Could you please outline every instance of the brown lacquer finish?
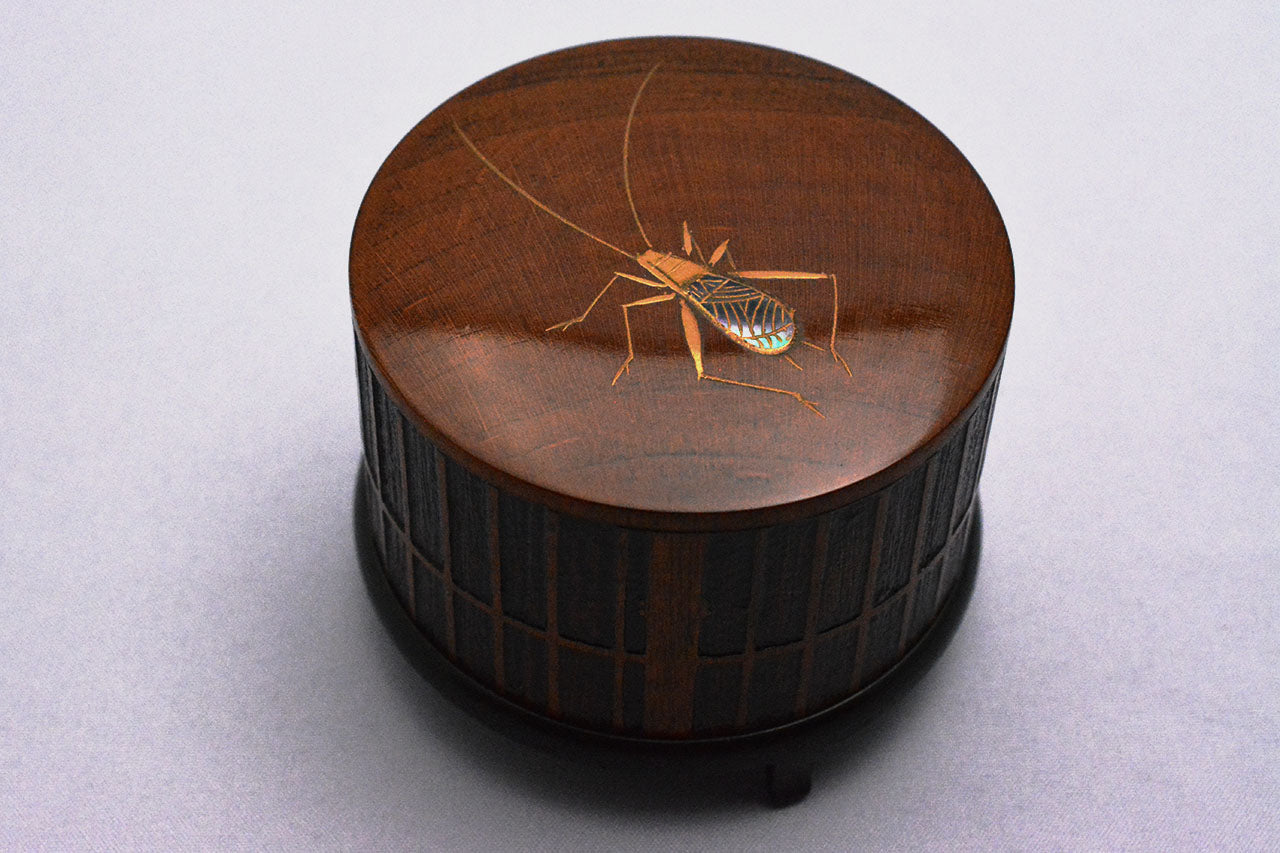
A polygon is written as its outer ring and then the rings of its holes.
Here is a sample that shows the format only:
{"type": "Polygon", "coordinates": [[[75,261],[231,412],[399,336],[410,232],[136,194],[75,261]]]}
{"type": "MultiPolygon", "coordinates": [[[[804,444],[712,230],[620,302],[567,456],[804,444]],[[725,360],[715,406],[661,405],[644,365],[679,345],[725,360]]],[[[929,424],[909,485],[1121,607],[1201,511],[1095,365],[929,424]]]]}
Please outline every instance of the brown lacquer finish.
{"type": "Polygon", "coordinates": [[[676,529],[724,524],[693,515],[742,513],[738,527],[835,507],[880,483],[874,477],[939,439],[967,409],[993,374],[1003,348],[1012,305],[1012,258],[998,212],[978,176],[945,137],[901,102],[849,74],[791,54],[743,44],[689,39],[648,39],[593,45],[540,57],[492,76],[447,101],[410,132],[381,168],[362,205],[352,242],[351,273],[355,321],[376,372],[428,436],[467,464],[524,496],[588,515],[676,529]],[[678,294],[619,276],[580,324],[551,328],[580,316],[617,272],[654,282],[656,272],[623,253],[686,256],[686,226],[705,259],[729,241],[715,268],[724,272],[799,273],[810,278],[739,278],[794,313],[798,341],[776,357],[749,351],[678,294]],[[468,149],[467,142],[537,200],[611,246],[576,231],[524,198],[468,149]],[[792,392],[822,414],[783,394],[698,379],[700,371],[722,379],[792,392]],[[701,360],[691,354],[689,327],[701,343],[701,360]],[[635,360],[613,381],[628,356],[628,326],[635,360]],[[622,144],[630,122],[625,179],[622,144]]]}
{"type": "Polygon", "coordinates": [[[736,736],[796,722],[855,696],[907,654],[929,628],[955,588],[974,523],[976,493],[1012,307],[1012,260],[999,213],[973,168],[935,128],[891,96],[837,69],[787,53],[746,44],[696,39],[641,39],[584,46],[530,60],[477,83],[438,108],[407,135],[380,169],[360,209],[350,258],[370,528],[382,570],[413,625],[450,661],[482,687],[544,716],[595,732],[665,740],[736,736]]]}

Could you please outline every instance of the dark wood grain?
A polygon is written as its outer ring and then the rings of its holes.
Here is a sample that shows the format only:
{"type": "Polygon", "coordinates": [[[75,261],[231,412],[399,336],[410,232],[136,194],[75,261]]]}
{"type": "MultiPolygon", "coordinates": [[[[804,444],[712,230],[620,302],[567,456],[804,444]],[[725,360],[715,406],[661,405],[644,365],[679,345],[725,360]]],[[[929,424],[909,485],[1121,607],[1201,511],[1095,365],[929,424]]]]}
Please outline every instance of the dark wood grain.
{"type": "Polygon", "coordinates": [[[353,235],[351,275],[370,531],[388,582],[425,638],[472,679],[539,714],[591,730],[676,740],[748,733],[802,719],[856,694],[908,653],[948,601],[966,548],[1012,307],[1012,260],[999,214],[975,172],[944,136],[901,102],[853,76],[808,59],[753,45],[694,39],[640,39],[583,46],[525,62],[475,84],[429,115],[397,146],[368,189],[353,235]],[[624,130],[637,87],[657,65],[636,108],[629,144],[631,188],[642,224],[655,248],[681,255],[686,220],[707,255],[727,238],[737,269],[834,273],[840,285],[834,336],[830,280],[753,281],[793,310],[805,340],[781,358],[748,351],[703,318],[693,329],[680,318],[684,296],[621,279],[583,322],[557,332],[547,328],[581,313],[617,270],[644,276],[644,267],[564,225],[517,194],[469,150],[454,121],[496,166],[553,209],[630,254],[646,249],[627,201],[620,160],[624,130]],[[784,393],[699,380],[688,342],[699,339],[708,375],[799,393],[822,417],[784,393]],[[631,311],[635,360],[610,384],[628,352],[621,304],[667,292],[673,299],[631,311]]]}
{"type": "MultiPolygon", "coordinates": [[[[377,376],[426,437],[509,492],[580,515],[662,529],[750,527],[842,506],[892,480],[893,466],[942,439],[975,400],[1001,355],[1012,306],[1012,262],[1000,215],[976,173],[944,136],[901,102],[853,76],[802,57],[753,46],[705,40],[647,39],[592,45],[542,57],[499,73],[449,100],[414,128],[383,165],[363,201],[352,241],[351,276],[355,321],[377,376]],[[616,270],[644,274],[635,263],[567,228],[520,197],[474,158],[452,126],[456,121],[492,160],[556,210],[630,252],[644,248],[623,192],[621,150],[628,109],[644,73],[661,62],[636,110],[631,142],[632,189],[640,216],[656,248],[678,252],[686,220],[707,252],[725,238],[740,268],[833,272],[841,283],[837,341],[853,376],[821,352],[796,345],[789,354],[805,369],[744,351],[709,326],[702,329],[708,368],[733,379],[795,390],[814,402],[827,418],[816,417],[788,397],[697,381],[675,302],[632,310],[636,360],[614,386],[609,382],[627,354],[621,304],[656,292],[627,280],[615,285],[584,322],[560,333],[543,330],[582,312],[616,270]]],[[[831,287],[822,281],[755,282],[794,308],[806,338],[824,345],[831,317],[831,287]]]]}

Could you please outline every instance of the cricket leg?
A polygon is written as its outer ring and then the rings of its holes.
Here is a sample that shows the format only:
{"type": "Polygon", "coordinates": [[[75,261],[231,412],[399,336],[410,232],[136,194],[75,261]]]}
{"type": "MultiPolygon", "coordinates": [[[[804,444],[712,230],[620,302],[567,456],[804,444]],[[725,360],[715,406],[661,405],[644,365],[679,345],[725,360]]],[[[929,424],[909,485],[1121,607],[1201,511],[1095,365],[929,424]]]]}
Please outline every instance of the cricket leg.
{"type": "Polygon", "coordinates": [[[606,285],[591,302],[581,315],[566,321],[554,325],[546,329],[547,332],[566,330],[573,325],[584,321],[590,312],[618,278],[626,278],[649,286],[664,287],[660,282],[652,281],[621,272],[616,272],[606,285]]]}
{"type": "Polygon", "coordinates": [[[629,365],[634,359],[634,353],[631,334],[628,308],[654,304],[670,301],[675,298],[674,294],[668,293],[628,303],[621,306],[623,312],[628,352],[627,357],[613,378],[611,385],[615,385],[622,374],[629,371],[629,365]]]}
{"type": "Polygon", "coordinates": [[[730,238],[726,238],[712,253],[708,261],[707,262],[709,266],[714,267],[719,260],[724,256],[728,249],[730,238]]]}
{"type": "Polygon", "coordinates": [[[834,360],[844,368],[851,378],[852,373],[846,361],[836,350],[836,339],[839,305],[839,294],[837,277],[833,274],[789,271],[764,270],[766,271],[737,271],[736,275],[743,279],[762,280],[770,279],[781,280],[818,280],[829,279],[833,287],[833,314],[829,348],[834,360]]]}
{"type": "MultiPolygon", "coordinates": [[[[713,268],[719,260],[727,253],[729,239],[724,240],[713,252],[709,260],[704,254],[690,230],[686,220],[683,224],[683,247],[686,256],[692,257],[692,253],[696,251],[700,260],[713,268]]],[[[731,267],[733,261],[730,259],[731,267]]]]}
{"type": "Polygon", "coordinates": [[[819,416],[825,418],[815,404],[802,397],[798,392],[718,377],[706,373],[703,366],[701,337],[696,317],[687,304],[681,301],[681,318],[686,340],[699,380],[706,380],[785,395],[791,397],[819,416]]]}
{"type": "Polygon", "coordinates": [[[683,249],[686,256],[692,258],[694,250],[700,258],[704,263],[706,259],[701,249],[688,226],[687,221],[682,224],[683,236],[683,249]]]}

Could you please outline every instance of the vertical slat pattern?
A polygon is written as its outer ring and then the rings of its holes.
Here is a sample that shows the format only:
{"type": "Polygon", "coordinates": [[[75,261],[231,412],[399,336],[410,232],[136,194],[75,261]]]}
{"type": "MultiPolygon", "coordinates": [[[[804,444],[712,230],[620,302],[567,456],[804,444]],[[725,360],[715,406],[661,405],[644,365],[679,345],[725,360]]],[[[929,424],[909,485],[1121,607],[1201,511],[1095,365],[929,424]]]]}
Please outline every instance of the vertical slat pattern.
{"type": "Polygon", "coordinates": [[[695,685],[693,729],[696,734],[711,735],[731,732],[737,724],[740,687],[743,677],[743,667],[740,659],[704,659],[699,664],[695,685]]]}
{"type": "Polygon", "coordinates": [[[495,487],[489,487],[487,513],[489,540],[490,574],[490,588],[493,599],[489,615],[491,625],[493,652],[493,673],[494,685],[500,693],[505,691],[504,633],[500,553],[501,549],[499,525],[499,492],[495,487]]]}
{"type": "Polygon", "coordinates": [[[558,578],[556,590],[558,601],[558,629],[561,636],[607,649],[612,648],[616,637],[617,567],[620,557],[621,533],[619,529],[562,517],[559,525],[557,558],[558,578]]]}
{"type": "Polygon", "coordinates": [[[426,560],[436,566],[442,565],[444,528],[441,521],[441,504],[439,484],[436,469],[434,448],[409,424],[405,423],[403,432],[409,527],[413,544],[426,560]]]}
{"type": "Polygon", "coordinates": [[[765,549],[764,545],[765,531],[755,531],[755,542],[753,550],[751,590],[749,595],[748,614],[742,669],[742,679],[739,689],[737,723],[738,729],[745,729],[749,724],[751,713],[749,702],[749,690],[755,666],[757,628],[762,610],[765,606],[763,591],[765,571],[764,560],[765,549]]]}
{"type": "Polygon", "coordinates": [[[548,523],[543,536],[546,562],[547,586],[549,593],[546,600],[547,612],[547,628],[545,637],[547,664],[547,712],[554,717],[558,717],[560,713],[560,670],[558,612],[558,543],[559,525],[557,516],[548,513],[548,523]]]}
{"type": "Polygon", "coordinates": [[[601,721],[611,721],[613,716],[613,663],[611,658],[566,645],[559,650],[560,714],[566,721],[598,726],[601,721]]]}
{"type": "Polygon", "coordinates": [[[403,556],[401,560],[405,580],[404,601],[412,616],[414,616],[415,599],[414,582],[413,549],[411,545],[413,538],[413,532],[408,506],[408,474],[406,470],[405,433],[410,430],[399,410],[395,410],[396,428],[396,443],[400,450],[399,457],[400,467],[395,488],[403,508],[404,530],[403,556]]]}
{"type": "Polygon", "coordinates": [[[865,499],[830,514],[827,551],[824,561],[821,592],[819,598],[819,631],[823,632],[854,621],[862,612],[875,529],[877,501],[865,499]]]}
{"type": "Polygon", "coordinates": [[[753,670],[749,695],[749,704],[753,724],[767,726],[781,723],[794,718],[795,696],[799,689],[803,654],[800,648],[792,647],[781,650],[773,650],[770,654],[758,656],[753,670]]]}
{"type": "Polygon", "coordinates": [[[960,526],[950,539],[944,553],[939,593],[940,601],[949,594],[962,569],[964,554],[968,537],[969,527],[972,521],[972,506],[969,513],[962,520],[960,526]]]}
{"type": "Polygon", "coordinates": [[[881,492],[876,500],[875,521],[871,541],[870,558],[861,616],[858,621],[858,634],[851,683],[848,688],[850,693],[861,684],[863,673],[867,667],[867,652],[870,645],[870,628],[874,613],[873,607],[880,561],[883,552],[884,534],[888,514],[889,496],[886,492],[881,492]]]}
{"type": "Polygon", "coordinates": [[[399,411],[384,394],[375,394],[374,419],[379,472],[382,501],[395,524],[403,526],[404,514],[403,486],[401,481],[402,463],[402,451],[399,440],[399,411]]]}
{"type": "Polygon", "coordinates": [[[491,600],[490,577],[490,554],[488,485],[465,469],[451,461],[446,461],[447,498],[449,509],[448,532],[452,562],[451,568],[454,582],[462,589],[486,603],[491,600]]]}
{"type": "Polygon", "coordinates": [[[770,528],[710,534],[664,534],[618,528],[564,516],[505,493],[439,452],[391,402],[361,352],[357,358],[365,480],[371,485],[373,537],[390,584],[426,637],[470,676],[533,710],[589,728],[663,738],[734,734],[788,721],[837,703],[873,681],[910,650],[933,621],[961,574],[977,481],[990,428],[994,384],[968,418],[929,459],[874,495],[827,514],[770,528]]]}
{"type": "Polygon", "coordinates": [[[908,630],[905,637],[902,653],[917,641],[937,613],[938,590],[941,578],[942,564],[942,557],[941,553],[935,557],[934,561],[922,571],[915,594],[908,630]]]}
{"type": "Polygon", "coordinates": [[[977,451],[977,467],[973,476],[974,484],[970,491],[971,495],[975,489],[986,460],[986,452],[992,426],[995,402],[1002,376],[1002,366],[997,366],[994,379],[985,401],[986,411],[983,436],[981,444],[977,451]]]}
{"type": "Polygon", "coordinates": [[[848,695],[853,681],[857,647],[860,634],[858,630],[842,630],[818,637],[815,642],[813,668],[810,677],[806,708],[811,711],[828,706],[848,695]]]}
{"type": "Polygon", "coordinates": [[[889,489],[889,500],[875,585],[874,604],[880,605],[906,586],[910,578],[919,517],[918,509],[923,495],[925,471],[921,465],[889,489]]]}
{"type": "Polygon", "coordinates": [[[454,599],[454,609],[457,643],[457,656],[459,664],[484,683],[494,686],[494,647],[491,623],[485,608],[467,595],[456,595],[454,599]]]}
{"type": "Polygon", "coordinates": [[[392,587],[401,601],[407,604],[410,600],[411,589],[406,570],[408,553],[404,540],[398,533],[393,519],[388,515],[383,517],[383,539],[385,543],[384,566],[392,587]]]}
{"type": "Polygon", "coordinates": [[[707,539],[701,594],[704,615],[699,635],[699,652],[706,656],[740,654],[746,649],[757,536],[754,530],[710,535],[707,539]]]}
{"type": "Polygon", "coordinates": [[[450,621],[446,613],[447,602],[450,598],[446,594],[444,579],[437,568],[415,556],[414,564],[415,580],[415,605],[414,614],[416,622],[439,648],[448,648],[450,644],[448,629],[450,621]]]}
{"type": "Polygon", "coordinates": [[[651,563],[648,652],[646,656],[646,698],[644,723],[646,731],[665,737],[687,737],[692,731],[697,659],[690,651],[697,648],[700,617],[701,568],[705,542],[701,536],[676,534],[659,534],[654,536],[653,558],[651,563]],[[651,697],[661,697],[661,701],[649,701],[651,697]]]}
{"type": "Polygon", "coordinates": [[[544,639],[507,622],[504,626],[503,644],[504,654],[504,687],[507,695],[533,708],[547,708],[548,666],[548,648],[544,639]]]}
{"type": "Polygon", "coordinates": [[[377,464],[378,456],[376,445],[376,426],[374,422],[375,405],[373,399],[373,378],[363,350],[357,338],[356,346],[357,360],[357,375],[360,398],[361,429],[364,458],[371,477],[371,484],[375,494],[380,493],[380,487],[377,464]]]}
{"type": "Polygon", "coordinates": [[[755,640],[757,649],[786,644],[801,639],[804,634],[817,526],[816,518],[801,522],[770,528],[765,538],[763,594],[769,605],[761,610],[755,640]]]}
{"type": "Polygon", "coordinates": [[[954,514],[955,499],[967,432],[967,427],[960,431],[960,438],[945,445],[932,461],[936,469],[931,492],[930,503],[932,510],[927,517],[923,563],[930,564],[944,546],[951,531],[951,520],[954,514]]]}
{"type": "Polygon", "coordinates": [[[649,577],[648,570],[651,558],[652,537],[634,532],[627,537],[625,553],[627,571],[625,604],[623,617],[625,621],[624,634],[625,652],[633,654],[642,654],[646,651],[647,637],[647,613],[649,577]]]}
{"type": "Polygon", "coordinates": [[[828,514],[819,518],[814,546],[809,591],[809,599],[806,609],[807,613],[800,678],[795,697],[795,716],[802,716],[806,708],[812,671],[813,670],[816,639],[820,610],[818,597],[821,591],[827,553],[831,518],[828,514]]]}
{"type": "Polygon", "coordinates": [[[545,628],[547,621],[547,584],[545,536],[546,512],[542,507],[519,500],[505,494],[500,494],[498,504],[502,610],[505,615],[526,625],[539,629],[545,628]]]}
{"type": "Polygon", "coordinates": [[[994,400],[995,382],[968,423],[963,452],[964,456],[958,480],[957,490],[951,524],[954,529],[969,508],[975,488],[984,450],[990,416],[994,400]]]}
{"type": "Polygon", "coordinates": [[[862,685],[869,684],[896,660],[905,609],[905,596],[899,596],[887,603],[872,616],[869,627],[866,653],[859,676],[862,685]]]}
{"type": "Polygon", "coordinates": [[[623,702],[624,676],[626,657],[626,613],[627,582],[629,571],[627,556],[628,552],[629,536],[627,531],[622,531],[618,559],[614,568],[616,593],[615,601],[614,642],[612,653],[613,677],[612,715],[614,728],[623,728],[624,712],[623,702]]]}
{"type": "Polygon", "coordinates": [[[441,538],[443,545],[442,566],[443,606],[445,621],[444,630],[446,642],[445,651],[450,658],[455,657],[457,648],[457,633],[454,609],[455,587],[453,576],[453,566],[452,547],[447,533],[450,528],[451,511],[448,500],[448,467],[442,453],[438,449],[433,453],[435,464],[436,478],[441,509],[441,538]]]}
{"type": "Polygon", "coordinates": [[[934,454],[925,466],[925,476],[922,491],[922,501],[917,516],[917,526],[911,561],[911,575],[905,595],[905,612],[902,632],[899,640],[898,655],[904,654],[908,643],[908,629],[917,610],[928,608],[932,609],[932,599],[918,600],[920,574],[923,564],[922,557],[930,512],[933,488],[937,475],[938,456],[934,454]]]}
{"type": "Polygon", "coordinates": [[[628,660],[625,666],[623,676],[623,731],[632,734],[644,734],[644,725],[646,696],[645,689],[645,668],[643,662],[628,660]]]}

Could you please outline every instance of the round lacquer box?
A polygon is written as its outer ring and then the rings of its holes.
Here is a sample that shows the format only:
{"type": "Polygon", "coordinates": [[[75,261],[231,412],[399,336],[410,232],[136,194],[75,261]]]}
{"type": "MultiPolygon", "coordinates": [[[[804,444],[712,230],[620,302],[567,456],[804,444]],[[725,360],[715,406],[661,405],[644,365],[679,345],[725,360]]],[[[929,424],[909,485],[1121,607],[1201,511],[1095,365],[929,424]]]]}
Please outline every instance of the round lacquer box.
{"type": "Polygon", "coordinates": [[[357,491],[357,528],[370,586],[405,647],[438,684],[471,697],[476,714],[555,739],[667,754],[737,750],[771,769],[775,799],[795,798],[808,787],[801,743],[859,715],[928,662],[960,615],[976,562],[978,481],[1012,309],[1014,268],[998,209],[971,165],[936,128],[892,96],[839,69],[779,50],[713,39],[651,38],[592,44],[538,57],[485,78],[452,98],[412,128],[379,169],[358,212],[349,262],[365,451],[357,491]]]}

